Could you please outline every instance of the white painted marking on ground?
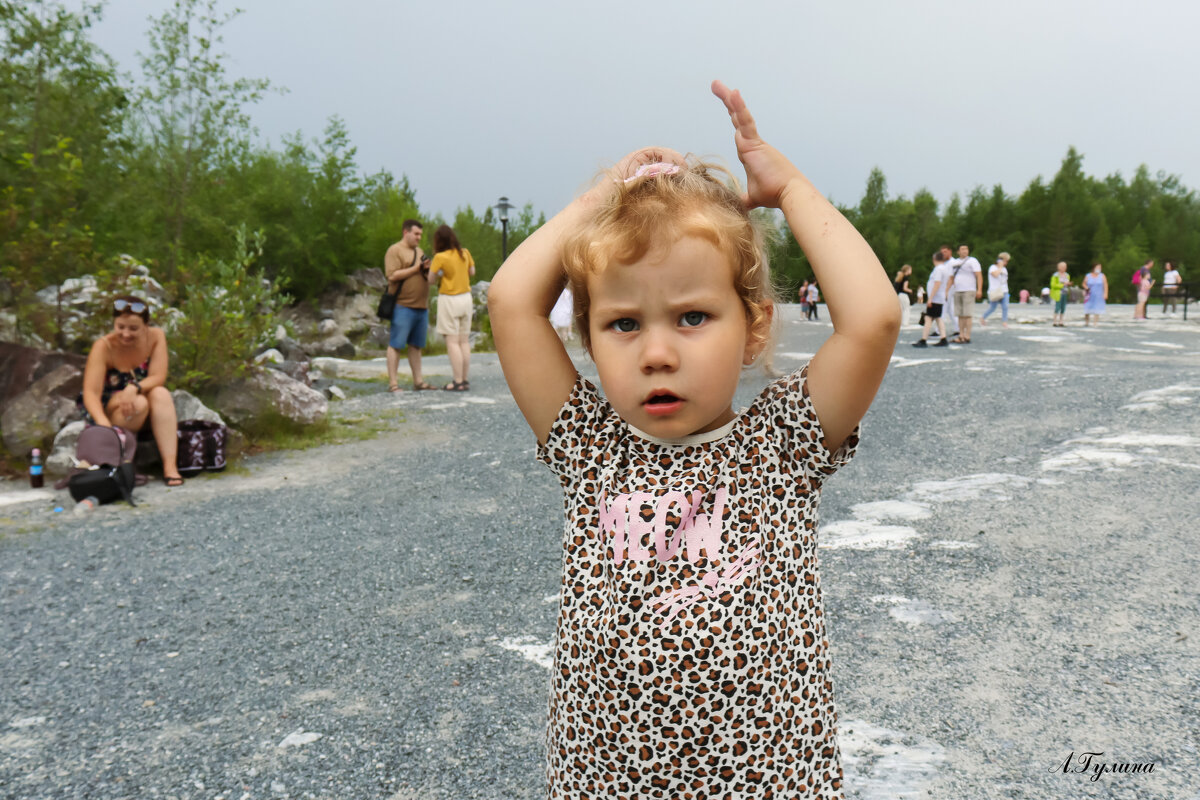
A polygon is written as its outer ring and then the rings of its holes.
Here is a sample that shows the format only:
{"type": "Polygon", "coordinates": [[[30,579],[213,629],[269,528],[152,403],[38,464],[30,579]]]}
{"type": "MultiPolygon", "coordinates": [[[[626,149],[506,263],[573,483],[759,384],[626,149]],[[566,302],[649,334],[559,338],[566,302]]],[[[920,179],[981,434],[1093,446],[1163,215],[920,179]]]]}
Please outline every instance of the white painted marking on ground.
{"type": "Polygon", "coordinates": [[[993,350],[982,350],[981,353],[985,355],[989,355],[1000,356],[1007,355],[1007,351],[993,350]]]}
{"type": "MultiPolygon", "coordinates": [[[[1127,433],[1090,440],[1097,444],[1133,447],[1149,447],[1153,448],[1168,447],[1200,447],[1200,438],[1184,435],[1160,434],[1127,433]]],[[[1089,441],[1089,440],[1069,440],[1066,444],[1089,441]]]]}
{"type": "Polygon", "coordinates": [[[54,499],[54,495],[51,491],[42,489],[27,489],[13,492],[8,492],[0,493],[0,507],[44,500],[54,499]]]}
{"type": "Polygon", "coordinates": [[[1178,384],[1141,392],[1133,397],[1130,404],[1122,406],[1122,410],[1159,410],[1167,406],[1185,406],[1194,403],[1197,395],[1200,395],[1200,386],[1192,386],[1178,384]]]}
{"type": "Polygon", "coordinates": [[[909,367],[923,364],[941,362],[950,360],[943,358],[909,359],[894,355],[891,358],[890,366],[898,368],[909,367]]]}
{"type": "Polygon", "coordinates": [[[932,781],[946,760],[945,748],[933,740],[912,736],[860,720],[845,720],[840,723],[838,738],[846,778],[845,783],[859,800],[926,800],[932,781]]]}
{"type": "MultiPolygon", "coordinates": [[[[1080,472],[1125,469],[1156,463],[1168,463],[1156,453],[1163,448],[1200,448],[1200,438],[1178,434],[1154,434],[1132,432],[1088,439],[1075,439],[1064,442],[1064,446],[1074,446],[1064,452],[1048,457],[1041,462],[1042,471],[1080,472]]],[[[1192,466],[1188,464],[1171,461],[1172,466],[1192,466]]]]}
{"type": "Polygon", "coordinates": [[[870,520],[846,520],[820,526],[818,537],[820,547],[827,549],[873,550],[880,549],[896,550],[905,548],[909,542],[919,535],[917,531],[910,527],[881,525],[870,520]]]}
{"type": "Polygon", "coordinates": [[[858,504],[851,507],[851,513],[858,520],[879,520],[888,519],[917,520],[929,517],[932,513],[928,505],[921,503],[898,500],[885,500],[858,504]]]}
{"type": "Polygon", "coordinates": [[[551,669],[553,664],[553,643],[542,643],[532,636],[521,636],[519,637],[508,637],[500,641],[499,645],[504,649],[516,652],[526,659],[547,669],[551,669]]]}
{"type": "Polygon", "coordinates": [[[1022,476],[1004,473],[979,473],[942,481],[927,481],[915,483],[908,497],[915,500],[927,502],[944,502],[985,499],[990,500],[1007,501],[1012,499],[1012,490],[1021,489],[1030,483],[1030,479],[1022,476]]]}
{"type": "Polygon", "coordinates": [[[464,402],[476,404],[494,404],[498,402],[496,399],[484,396],[472,395],[463,398],[464,402]]]}
{"type": "Polygon", "coordinates": [[[980,546],[978,543],[955,540],[937,540],[930,542],[930,547],[934,549],[951,550],[976,549],[980,546]]]}
{"type": "Polygon", "coordinates": [[[1073,472],[1127,468],[1138,464],[1139,460],[1132,454],[1118,450],[1105,450],[1097,448],[1079,448],[1041,461],[1042,471],[1060,471],[1073,472]]]}
{"type": "Polygon", "coordinates": [[[1142,341],[1137,343],[1138,345],[1156,347],[1170,349],[1185,349],[1184,345],[1181,345],[1176,343],[1153,341],[1142,341]]]}
{"type": "Polygon", "coordinates": [[[462,408],[467,405],[465,401],[461,402],[439,403],[429,405],[423,407],[429,410],[444,410],[454,408],[462,408]]]}
{"type": "Polygon", "coordinates": [[[1141,354],[1149,354],[1153,351],[1143,349],[1139,349],[1119,347],[1112,347],[1108,349],[1115,351],[1132,353],[1141,354]]]}
{"type": "Polygon", "coordinates": [[[298,729],[284,738],[277,746],[280,749],[291,747],[296,747],[306,745],[316,741],[322,738],[322,734],[313,732],[306,732],[302,729],[298,729]]]}
{"type": "Polygon", "coordinates": [[[10,722],[10,727],[17,728],[31,727],[43,724],[48,719],[44,716],[33,716],[31,717],[19,718],[10,722]]]}
{"type": "Polygon", "coordinates": [[[780,357],[789,358],[800,360],[804,360],[812,358],[815,354],[814,353],[798,352],[784,352],[776,354],[780,357]]]}
{"type": "Polygon", "coordinates": [[[872,602],[888,604],[893,607],[888,609],[889,616],[911,627],[923,624],[937,625],[946,622],[957,622],[959,618],[952,612],[936,609],[924,600],[912,599],[894,595],[877,595],[871,598],[872,602]]]}
{"type": "Polygon", "coordinates": [[[1017,338],[1021,340],[1044,343],[1059,343],[1069,341],[1068,337],[1041,335],[1027,335],[1025,336],[1018,336],[1017,338]]]}

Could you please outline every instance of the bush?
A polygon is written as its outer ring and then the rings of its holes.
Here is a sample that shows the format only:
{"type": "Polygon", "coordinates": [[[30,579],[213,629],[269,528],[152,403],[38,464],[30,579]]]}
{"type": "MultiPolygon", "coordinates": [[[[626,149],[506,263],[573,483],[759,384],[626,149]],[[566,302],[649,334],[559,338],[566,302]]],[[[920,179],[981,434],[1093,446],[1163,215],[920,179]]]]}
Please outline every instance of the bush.
{"type": "Polygon", "coordinates": [[[260,230],[248,236],[244,226],[236,231],[236,257],[231,261],[202,259],[193,266],[183,266],[175,294],[179,299],[178,309],[165,323],[172,353],[170,372],[173,385],[202,396],[209,396],[214,389],[244,374],[257,350],[269,342],[277,325],[279,309],[290,301],[281,284],[266,278],[253,266],[262,254],[264,237],[260,230]]]}

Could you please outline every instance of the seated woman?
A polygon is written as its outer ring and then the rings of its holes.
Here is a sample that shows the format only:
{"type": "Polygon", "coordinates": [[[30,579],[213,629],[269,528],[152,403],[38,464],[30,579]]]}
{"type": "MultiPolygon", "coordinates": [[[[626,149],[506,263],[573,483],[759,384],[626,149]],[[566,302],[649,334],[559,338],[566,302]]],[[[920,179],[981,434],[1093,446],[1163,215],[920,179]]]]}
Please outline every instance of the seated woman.
{"type": "Polygon", "coordinates": [[[173,399],[165,384],[168,368],[168,349],[164,330],[149,325],[149,305],[142,299],[132,296],[122,296],[113,301],[113,331],[96,340],[87,359],[80,402],[86,418],[91,423],[108,427],[118,426],[137,433],[148,419],[162,460],[164,480],[168,487],[180,486],[184,482],[177,468],[177,419],[173,399]]]}

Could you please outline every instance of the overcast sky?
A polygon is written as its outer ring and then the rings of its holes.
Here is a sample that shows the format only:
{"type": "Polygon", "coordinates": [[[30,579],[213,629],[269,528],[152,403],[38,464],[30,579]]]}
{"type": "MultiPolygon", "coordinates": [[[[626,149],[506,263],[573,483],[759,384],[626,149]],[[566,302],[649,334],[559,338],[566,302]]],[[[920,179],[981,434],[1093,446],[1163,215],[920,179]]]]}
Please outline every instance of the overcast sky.
{"type": "MultiPolygon", "coordinates": [[[[482,209],[502,195],[553,215],[599,168],[638,146],[658,144],[736,162],[727,115],[707,87],[714,77],[741,89],[765,139],[776,145],[837,203],[857,203],[872,166],[884,170],[892,196],[927,187],[942,201],[982,184],[1018,194],[1036,175],[1053,176],[1070,144],[1082,151],[1087,173],[1131,175],[1140,163],[1180,176],[1188,186],[1200,187],[1199,4],[1190,0],[1088,0],[1009,0],[987,3],[933,0],[849,2],[604,0],[600,2],[447,0],[241,0],[246,11],[224,31],[233,76],[267,77],[289,93],[266,98],[251,111],[261,136],[276,146],[286,132],[317,138],[331,114],[345,119],[363,172],[385,169],[408,176],[423,210],[451,216],[462,205],[482,209]]],[[[127,70],[138,74],[137,51],[146,49],[147,17],[165,6],[165,0],[112,0],[93,37],[127,70]]]]}

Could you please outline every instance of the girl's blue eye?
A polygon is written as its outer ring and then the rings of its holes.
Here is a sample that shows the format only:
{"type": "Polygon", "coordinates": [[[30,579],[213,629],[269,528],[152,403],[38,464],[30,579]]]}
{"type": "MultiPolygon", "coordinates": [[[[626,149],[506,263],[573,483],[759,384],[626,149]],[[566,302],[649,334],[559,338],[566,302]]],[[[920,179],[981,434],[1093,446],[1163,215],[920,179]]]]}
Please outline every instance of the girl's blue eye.
{"type": "Polygon", "coordinates": [[[680,322],[683,327],[693,327],[698,326],[704,322],[708,316],[706,313],[697,311],[689,311],[682,315],[680,322]]]}
{"type": "Polygon", "coordinates": [[[625,333],[633,331],[637,329],[637,325],[636,321],[630,318],[622,318],[611,323],[611,327],[616,331],[625,333]]]}

